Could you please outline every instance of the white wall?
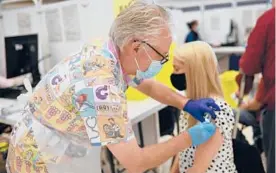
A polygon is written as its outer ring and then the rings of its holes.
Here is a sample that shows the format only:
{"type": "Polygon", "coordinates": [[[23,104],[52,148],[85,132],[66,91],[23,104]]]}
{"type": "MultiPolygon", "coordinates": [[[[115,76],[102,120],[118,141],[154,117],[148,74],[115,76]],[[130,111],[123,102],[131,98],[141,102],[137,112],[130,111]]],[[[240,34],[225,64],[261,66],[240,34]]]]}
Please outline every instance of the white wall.
{"type": "Polygon", "coordinates": [[[174,32],[177,44],[183,43],[184,39],[189,31],[186,23],[193,20],[198,20],[200,24],[200,34],[202,39],[208,42],[213,43],[220,43],[226,41],[226,37],[229,32],[230,28],[230,19],[234,19],[238,23],[239,31],[240,41],[243,41],[244,32],[246,28],[243,23],[242,18],[244,11],[249,11],[249,13],[252,13],[252,21],[248,23],[250,23],[253,28],[257,19],[264,11],[268,9],[268,5],[264,4],[246,6],[242,7],[236,7],[236,0],[200,0],[194,1],[164,0],[160,0],[156,3],[168,7],[173,7],[172,14],[175,25],[174,32]],[[220,3],[231,3],[233,4],[232,8],[228,8],[208,10],[204,10],[204,5],[214,4],[218,4],[220,3]],[[189,7],[193,6],[199,6],[201,10],[192,12],[182,12],[179,8],[189,7]],[[211,24],[213,19],[219,22],[218,27],[213,28],[211,24]]]}
{"type": "MultiPolygon", "coordinates": [[[[109,28],[114,18],[112,0],[71,0],[64,2],[46,5],[40,7],[36,7],[4,11],[2,9],[3,20],[0,19],[0,74],[5,75],[5,60],[3,38],[5,36],[12,36],[19,35],[17,20],[17,13],[29,13],[31,17],[31,31],[24,34],[38,33],[39,35],[40,50],[39,59],[46,55],[51,54],[51,58],[40,65],[41,72],[44,73],[55,64],[70,54],[79,50],[83,43],[88,42],[94,39],[103,38],[103,39],[107,38],[109,28]],[[47,28],[45,20],[45,11],[52,9],[58,9],[61,17],[60,20],[62,25],[62,8],[73,4],[77,4],[79,15],[79,22],[81,33],[81,39],[77,41],[65,41],[64,31],[62,33],[63,40],[59,42],[49,42],[47,28]]],[[[164,0],[157,3],[164,6],[178,8],[171,11],[174,19],[175,26],[173,30],[177,43],[183,43],[184,39],[188,32],[187,22],[196,19],[200,21],[200,33],[202,38],[207,41],[213,43],[220,42],[224,42],[229,31],[230,19],[232,18],[236,20],[239,26],[240,36],[244,35],[245,26],[243,25],[242,16],[245,11],[252,11],[252,19],[251,23],[253,27],[257,18],[263,11],[267,9],[267,4],[241,7],[226,8],[219,10],[217,9],[204,11],[204,5],[211,4],[215,4],[229,2],[236,4],[235,0],[210,0],[194,1],[164,0]],[[200,6],[201,11],[191,12],[182,12],[179,8],[194,6],[200,6]],[[218,23],[219,29],[213,29],[210,24],[213,17],[218,18],[219,24],[218,23]]]]}
{"type": "Polygon", "coordinates": [[[262,4],[258,5],[255,5],[239,7],[236,7],[233,12],[235,14],[234,16],[235,20],[237,23],[239,27],[239,33],[241,37],[240,41],[243,41],[243,36],[244,38],[246,28],[249,27],[254,27],[258,18],[269,8],[266,4],[262,4]],[[247,20],[245,23],[243,16],[247,13],[251,13],[252,17],[251,20],[247,20]]]}
{"type": "MultiPolygon", "coordinates": [[[[21,9],[11,10],[6,10],[1,12],[3,16],[3,32],[0,31],[0,35],[0,39],[3,40],[3,37],[20,35],[17,22],[17,14],[22,12],[30,14],[31,18],[31,31],[24,34],[39,33],[39,42],[40,46],[39,59],[46,55],[51,54],[51,58],[43,63],[40,67],[41,72],[44,73],[62,59],[71,54],[78,51],[84,43],[89,42],[94,39],[102,38],[106,39],[108,35],[109,28],[114,18],[112,0],[100,0],[102,1],[94,0],[81,0],[83,1],[76,0],[67,1],[48,5],[44,5],[41,7],[34,7],[21,9]],[[64,32],[62,32],[62,41],[58,42],[50,42],[48,39],[48,33],[45,18],[45,11],[53,9],[59,9],[61,27],[63,31],[62,17],[63,18],[61,9],[64,7],[72,4],[76,4],[78,9],[79,17],[79,23],[76,23],[76,25],[80,25],[81,35],[80,40],[76,41],[66,41],[65,39],[64,32]],[[2,32],[4,36],[1,36],[2,32]]],[[[0,56],[0,61],[1,65],[5,58],[3,52],[0,56]]],[[[4,46],[0,43],[0,51],[4,49],[4,46]]],[[[4,73],[5,70],[2,66],[0,72],[4,73]]],[[[1,19],[0,21],[0,29],[1,27],[1,19]]]]}

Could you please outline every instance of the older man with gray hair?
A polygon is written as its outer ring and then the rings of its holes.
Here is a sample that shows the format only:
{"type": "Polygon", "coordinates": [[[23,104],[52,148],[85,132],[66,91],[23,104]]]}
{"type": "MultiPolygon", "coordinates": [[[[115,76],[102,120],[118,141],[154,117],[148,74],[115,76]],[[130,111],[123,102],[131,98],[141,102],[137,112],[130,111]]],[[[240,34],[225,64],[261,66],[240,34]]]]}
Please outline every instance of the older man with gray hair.
{"type": "Polygon", "coordinates": [[[101,146],[107,146],[128,172],[135,173],[141,172],[159,165],[182,150],[191,146],[197,146],[208,140],[215,133],[215,126],[210,123],[204,122],[204,114],[208,113],[215,119],[214,111],[219,109],[212,99],[190,100],[180,95],[163,85],[151,79],[161,70],[163,64],[168,61],[168,51],[172,40],[169,25],[169,16],[166,10],[157,5],[140,2],[134,2],[115,19],[110,31],[110,39],[101,46],[87,45],[77,54],[65,59],[52,69],[39,83],[33,93],[28,95],[28,102],[23,121],[17,123],[12,134],[7,163],[7,171],[11,173],[23,172],[58,173],[101,173],[100,156],[101,146]],[[132,126],[128,118],[126,97],[124,91],[131,85],[151,97],[161,102],[184,110],[202,122],[176,137],[166,142],[142,148],[139,147],[132,130],[132,126]],[[109,127],[111,117],[113,122],[120,130],[120,135],[113,137],[114,129],[109,127]]]}

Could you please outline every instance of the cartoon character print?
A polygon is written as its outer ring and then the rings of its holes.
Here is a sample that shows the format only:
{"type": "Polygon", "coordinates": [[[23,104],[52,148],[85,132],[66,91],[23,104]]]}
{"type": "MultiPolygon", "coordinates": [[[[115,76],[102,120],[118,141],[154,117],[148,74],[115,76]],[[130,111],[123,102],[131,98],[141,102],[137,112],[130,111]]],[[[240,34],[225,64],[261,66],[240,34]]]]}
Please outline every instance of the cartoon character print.
{"type": "Polygon", "coordinates": [[[72,113],[76,114],[78,111],[74,105],[73,104],[72,98],[75,93],[75,87],[74,85],[72,86],[59,97],[59,100],[62,105],[68,112],[72,112],[72,113]]]}
{"type": "MultiPolygon", "coordinates": [[[[43,87],[39,89],[35,92],[34,93],[32,97],[30,102],[33,104],[34,104],[32,108],[32,109],[36,109],[36,108],[43,112],[47,109],[49,103],[48,103],[46,94],[44,93],[46,92],[45,87],[44,89],[43,87]]],[[[35,110],[31,110],[31,112],[35,112],[35,110]]]]}
{"type": "Polygon", "coordinates": [[[114,118],[109,118],[108,120],[109,124],[105,124],[103,125],[103,129],[106,135],[106,138],[122,138],[125,136],[121,135],[121,131],[120,133],[121,129],[120,126],[115,122],[114,118]]]}
{"type": "Polygon", "coordinates": [[[76,102],[77,108],[81,111],[85,111],[87,105],[88,107],[89,105],[89,103],[85,101],[87,101],[87,95],[85,94],[80,94],[80,95],[76,97],[76,102]]]}
{"type": "Polygon", "coordinates": [[[101,56],[97,56],[97,55],[92,58],[84,61],[83,66],[84,75],[87,76],[91,76],[96,75],[98,71],[106,72],[108,73],[111,69],[110,62],[111,61],[101,56]]]}
{"type": "Polygon", "coordinates": [[[80,113],[80,116],[84,117],[91,116],[95,116],[96,114],[96,112],[95,107],[93,102],[94,98],[93,93],[93,88],[85,88],[81,90],[78,93],[73,96],[73,103],[74,105],[80,113]]]}
{"type": "Polygon", "coordinates": [[[59,73],[57,76],[56,74],[56,76],[52,78],[51,83],[52,86],[54,86],[54,89],[56,93],[59,93],[61,90],[61,84],[65,81],[66,77],[66,75],[62,77],[59,73]]]}
{"type": "MultiPolygon", "coordinates": [[[[35,140],[33,135],[31,131],[29,131],[25,137],[24,140],[25,142],[31,144],[35,144],[35,140]]],[[[35,147],[35,146],[34,145],[34,147],[35,147]]]]}
{"type": "Polygon", "coordinates": [[[85,61],[83,65],[84,75],[87,75],[88,72],[93,71],[93,72],[98,70],[102,68],[102,66],[98,65],[96,65],[93,61],[89,60],[88,60],[86,61],[85,61]]]}
{"type": "Polygon", "coordinates": [[[54,106],[50,106],[50,107],[45,115],[46,118],[49,119],[50,119],[58,114],[60,114],[61,111],[57,108],[54,106]]]}
{"type": "Polygon", "coordinates": [[[29,102],[29,106],[28,104],[30,112],[33,114],[36,114],[34,113],[38,110],[37,109],[34,103],[29,102]]]}
{"type": "Polygon", "coordinates": [[[85,82],[85,86],[88,87],[92,87],[96,84],[97,78],[95,77],[91,77],[93,78],[90,78],[84,81],[85,82]]]}
{"type": "Polygon", "coordinates": [[[115,85],[115,81],[113,77],[107,76],[101,77],[103,76],[100,76],[96,77],[91,77],[85,80],[84,81],[86,87],[93,87],[97,85],[100,85],[104,83],[110,85],[115,85]]]}
{"type": "Polygon", "coordinates": [[[81,136],[85,136],[86,132],[86,129],[84,124],[83,121],[79,115],[78,117],[76,117],[73,121],[72,120],[69,124],[67,128],[67,132],[77,134],[81,136]]]}
{"type": "Polygon", "coordinates": [[[53,95],[49,84],[46,84],[45,87],[46,93],[46,97],[48,102],[53,102],[55,98],[53,95]]]}
{"type": "Polygon", "coordinates": [[[121,112],[122,108],[120,104],[112,104],[105,103],[101,104],[96,104],[96,109],[98,114],[101,115],[113,116],[114,115],[121,115],[121,112]]]}
{"type": "Polygon", "coordinates": [[[34,154],[32,150],[28,150],[25,154],[25,160],[32,160],[32,159],[34,156],[34,154]]]}
{"type": "Polygon", "coordinates": [[[108,50],[108,44],[105,44],[102,50],[101,51],[101,55],[107,58],[115,58],[112,53],[108,50]]]}
{"type": "Polygon", "coordinates": [[[88,117],[85,119],[85,123],[86,127],[90,130],[89,131],[88,135],[91,141],[92,144],[93,143],[95,142],[92,142],[94,138],[95,139],[99,138],[99,133],[97,129],[96,130],[97,126],[97,118],[95,117],[88,117]]]}
{"type": "Polygon", "coordinates": [[[81,59],[81,54],[79,53],[75,55],[70,59],[69,66],[70,70],[71,68],[71,67],[79,63],[80,63],[81,59]]]}
{"type": "Polygon", "coordinates": [[[67,128],[68,133],[69,132],[73,132],[74,130],[77,126],[77,124],[73,121],[74,122],[70,122],[67,128]]]}
{"type": "Polygon", "coordinates": [[[107,79],[106,79],[108,84],[111,85],[116,85],[115,82],[114,78],[109,78],[107,79]]]}
{"type": "MultiPolygon", "coordinates": [[[[130,133],[132,129],[125,129],[125,125],[123,119],[113,117],[106,115],[105,118],[107,118],[105,122],[97,119],[100,115],[96,117],[96,112],[94,100],[98,99],[102,101],[99,105],[106,105],[107,110],[117,112],[122,112],[124,108],[120,106],[121,98],[118,88],[121,89],[119,85],[121,78],[120,72],[116,65],[116,61],[98,54],[103,49],[98,49],[95,47],[89,47],[86,51],[76,57],[67,59],[65,70],[66,74],[62,73],[60,67],[54,68],[51,73],[47,75],[45,85],[43,85],[45,91],[41,93],[35,93],[34,101],[29,105],[32,112],[37,112],[36,107],[44,103],[44,98],[48,106],[45,110],[45,120],[54,119],[57,124],[62,124],[69,121],[68,125],[66,128],[68,136],[74,136],[69,133],[79,135],[83,138],[89,138],[92,146],[101,145],[101,140],[103,134],[108,140],[102,142],[112,142],[113,139],[124,138],[125,135],[130,133]],[[77,80],[84,77],[91,80],[82,87],[77,80]],[[112,76],[111,72],[115,67],[117,71],[112,76]],[[55,93],[62,94],[58,99],[55,93]],[[72,117],[73,112],[75,116],[78,112],[80,116],[72,117]],[[64,82],[66,84],[66,88],[61,88],[64,82]],[[53,103],[53,101],[58,101],[56,107],[53,103]],[[62,93],[60,92],[62,89],[66,89],[66,91],[62,93]],[[77,84],[71,85],[74,81],[75,79],[77,84]],[[90,56],[83,57],[84,53],[90,56]],[[69,122],[73,117],[75,119],[69,122]],[[92,79],[94,75],[96,79],[92,79]],[[100,76],[105,76],[102,78],[98,77],[100,76]],[[103,83],[108,85],[100,85],[103,83]],[[61,110],[60,106],[64,107],[61,110]]],[[[24,159],[19,157],[15,161],[18,172],[34,172],[38,173],[40,172],[47,173],[48,171],[42,160],[40,166],[33,165],[32,160],[34,160],[36,154],[31,150],[23,146],[16,145],[21,149],[25,151],[24,159]],[[24,165],[22,169],[22,164],[24,165]]],[[[33,143],[34,137],[29,133],[25,135],[24,142],[32,143],[32,146],[38,147],[33,143]]],[[[75,152],[74,148],[68,153],[77,157],[82,153],[75,152]]],[[[45,160],[49,161],[51,158],[53,164],[60,158],[53,158],[52,156],[45,160]]]]}
{"type": "Polygon", "coordinates": [[[95,88],[95,94],[97,99],[95,100],[100,101],[110,101],[106,99],[108,99],[109,91],[108,93],[109,89],[109,86],[107,85],[100,85],[96,87],[95,88]]]}
{"type": "Polygon", "coordinates": [[[78,131],[80,132],[84,132],[86,129],[85,125],[81,125],[80,127],[79,125],[78,131]]]}
{"type": "Polygon", "coordinates": [[[83,74],[81,70],[81,56],[82,55],[78,54],[73,58],[72,59],[70,62],[68,66],[69,66],[70,82],[72,84],[73,84],[83,79],[83,74]]]}
{"type": "Polygon", "coordinates": [[[120,78],[122,78],[120,74],[120,68],[118,64],[119,63],[117,63],[115,68],[113,68],[112,73],[115,80],[115,84],[116,86],[120,86],[120,83],[122,79],[120,78]]]}
{"type": "Polygon", "coordinates": [[[56,120],[56,123],[60,124],[64,124],[62,123],[67,122],[72,119],[72,115],[68,112],[67,111],[63,111],[60,116],[59,119],[56,120]]]}
{"type": "Polygon", "coordinates": [[[109,85],[98,85],[94,87],[95,102],[98,103],[119,103],[120,101],[120,97],[118,95],[118,90],[115,86],[109,85]]]}
{"type": "Polygon", "coordinates": [[[112,73],[114,78],[115,84],[114,86],[117,86],[117,88],[121,89],[123,92],[124,93],[128,87],[128,85],[126,81],[128,79],[124,77],[120,68],[120,65],[117,63],[115,68],[113,69],[112,73]]]}
{"type": "Polygon", "coordinates": [[[82,72],[80,68],[78,68],[70,70],[70,76],[71,84],[77,83],[78,82],[82,80],[83,80],[84,77],[82,72]]]}
{"type": "Polygon", "coordinates": [[[34,169],[36,173],[40,173],[43,169],[43,167],[39,167],[37,165],[34,169]]]}
{"type": "Polygon", "coordinates": [[[20,156],[17,156],[16,159],[16,167],[17,171],[21,171],[22,165],[23,160],[22,160],[20,156]]]}
{"type": "Polygon", "coordinates": [[[120,102],[120,97],[118,93],[121,91],[117,91],[119,90],[115,87],[111,85],[110,86],[110,91],[109,89],[110,92],[109,93],[110,101],[113,102],[117,103],[120,102]]]}
{"type": "Polygon", "coordinates": [[[31,173],[31,171],[32,165],[30,161],[26,160],[24,161],[25,165],[26,173],[31,173]]]}
{"type": "Polygon", "coordinates": [[[97,51],[97,46],[93,45],[85,45],[82,50],[81,52],[81,56],[85,58],[83,59],[89,59],[94,56],[98,54],[97,51]]]}

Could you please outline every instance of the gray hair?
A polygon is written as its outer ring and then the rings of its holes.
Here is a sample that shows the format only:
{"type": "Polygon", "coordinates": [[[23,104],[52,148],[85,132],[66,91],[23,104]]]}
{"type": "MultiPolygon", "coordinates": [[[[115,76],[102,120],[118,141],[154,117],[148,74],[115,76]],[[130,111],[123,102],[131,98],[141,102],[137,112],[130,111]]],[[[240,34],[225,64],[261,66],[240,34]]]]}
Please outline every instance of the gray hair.
{"type": "Polygon", "coordinates": [[[145,2],[139,1],[134,1],[131,5],[119,14],[114,21],[111,27],[109,34],[110,37],[117,46],[121,48],[130,40],[134,38],[141,38],[146,39],[150,36],[156,39],[155,42],[159,36],[162,29],[170,28],[170,16],[167,10],[160,6],[155,4],[150,4],[145,2]]]}

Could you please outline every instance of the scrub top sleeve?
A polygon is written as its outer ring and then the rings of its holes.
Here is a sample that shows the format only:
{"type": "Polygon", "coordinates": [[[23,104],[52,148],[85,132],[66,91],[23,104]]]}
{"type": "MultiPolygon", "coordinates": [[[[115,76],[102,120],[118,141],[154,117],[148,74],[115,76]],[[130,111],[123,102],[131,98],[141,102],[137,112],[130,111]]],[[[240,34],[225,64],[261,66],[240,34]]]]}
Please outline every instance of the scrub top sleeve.
{"type": "Polygon", "coordinates": [[[102,84],[93,86],[93,102],[94,108],[93,112],[95,116],[88,116],[83,118],[85,125],[88,137],[92,146],[103,146],[109,144],[124,142],[128,141],[134,138],[134,134],[133,132],[131,123],[127,115],[127,103],[125,93],[121,89],[114,85],[106,84],[102,84]]]}

